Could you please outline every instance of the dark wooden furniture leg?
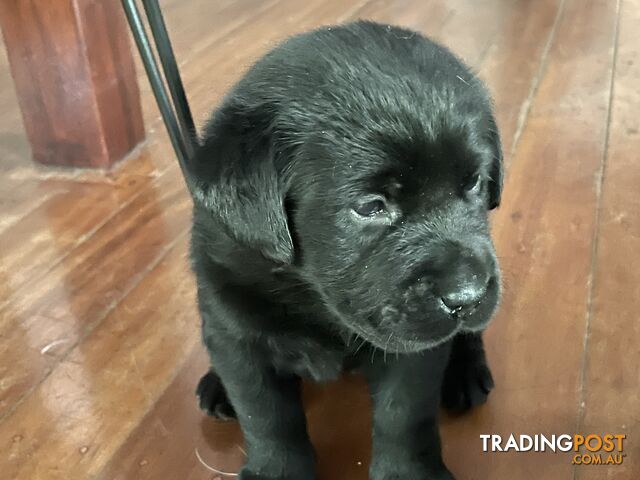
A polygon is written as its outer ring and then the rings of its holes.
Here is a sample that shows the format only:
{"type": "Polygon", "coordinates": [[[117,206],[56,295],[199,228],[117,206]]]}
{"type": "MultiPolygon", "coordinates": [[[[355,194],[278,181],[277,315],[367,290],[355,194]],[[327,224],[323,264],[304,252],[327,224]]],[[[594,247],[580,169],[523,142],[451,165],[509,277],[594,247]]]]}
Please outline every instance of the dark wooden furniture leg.
{"type": "Polygon", "coordinates": [[[0,2],[0,20],[16,89],[27,133],[35,160],[44,164],[105,168],[122,158],[144,139],[144,130],[138,89],[125,19],[119,2],[99,0],[33,0],[5,1],[0,2]]]}

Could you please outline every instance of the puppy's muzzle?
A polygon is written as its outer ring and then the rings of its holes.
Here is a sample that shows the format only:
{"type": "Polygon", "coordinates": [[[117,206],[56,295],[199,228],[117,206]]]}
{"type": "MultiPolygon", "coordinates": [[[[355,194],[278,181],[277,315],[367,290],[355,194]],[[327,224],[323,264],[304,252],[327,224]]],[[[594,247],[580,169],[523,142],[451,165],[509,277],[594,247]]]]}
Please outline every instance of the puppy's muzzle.
{"type": "MultiPolygon", "coordinates": [[[[488,322],[499,296],[499,275],[492,247],[488,245],[466,245],[452,240],[440,245],[435,256],[425,260],[405,285],[408,291],[426,290],[425,298],[431,298],[443,319],[451,319],[461,323],[463,328],[468,327],[474,329],[488,322]]],[[[445,320],[446,325],[450,322],[445,320]]]]}

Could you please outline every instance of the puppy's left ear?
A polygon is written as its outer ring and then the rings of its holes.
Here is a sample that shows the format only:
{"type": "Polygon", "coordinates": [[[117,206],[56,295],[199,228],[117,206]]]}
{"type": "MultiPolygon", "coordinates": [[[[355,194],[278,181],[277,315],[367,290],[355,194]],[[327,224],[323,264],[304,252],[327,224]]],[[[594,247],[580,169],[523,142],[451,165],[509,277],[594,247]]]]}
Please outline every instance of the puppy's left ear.
{"type": "Polygon", "coordinates": [[[496,121],[491,114],[488,127],[488,138],[492,154],[491,165],[489,171],[490,176],[488,186],[489,196],[488,205],[488,209],[492,210],[496,208],[500,205],[503,186],[503,179],[504,175],[503,168],[503,157],[501,141],[496,121]]]}

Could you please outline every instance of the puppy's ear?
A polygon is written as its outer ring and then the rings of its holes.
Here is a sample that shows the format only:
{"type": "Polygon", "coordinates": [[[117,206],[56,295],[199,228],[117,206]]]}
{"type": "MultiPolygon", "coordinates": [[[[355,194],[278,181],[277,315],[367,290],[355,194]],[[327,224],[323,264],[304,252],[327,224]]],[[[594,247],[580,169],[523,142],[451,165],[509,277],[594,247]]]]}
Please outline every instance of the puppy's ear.
{"type": "Polygon", "coordinates": [[[266,257],[279,263],[291,263],[293,259],[293,244],[285,208],[285,200],[288,181],[285,177],[286,165],[275,165],[278,161],[269,129],[269,122],[260,119],[258,115],[227,106],[217,112],[205,130],[204,136],[193,162],[196,187],[192,193],[195,202],[205,207],[215,219],[226,228],[226,233],[242,244],[259,251],[266,257]]]}
{"type": "Polygon", "coordinates": [[[488,138],[492,154],[491,165],[489,171],[490,178],[488,185],[489,197],[488,206],[489,210],[495,209],[500,205],[503,186],[503,179],[504,175],[503,168],[503,155],[500,137],[497,125],[493,116],[491,114],[488,129],[488,138]]]}

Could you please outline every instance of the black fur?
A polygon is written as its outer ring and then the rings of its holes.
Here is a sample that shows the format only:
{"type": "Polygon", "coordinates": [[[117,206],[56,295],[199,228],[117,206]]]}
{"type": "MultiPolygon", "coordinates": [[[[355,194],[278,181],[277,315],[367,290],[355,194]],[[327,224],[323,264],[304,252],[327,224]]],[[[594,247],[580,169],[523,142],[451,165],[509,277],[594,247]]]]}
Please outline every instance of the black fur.
{"type": "Polygon", "coordinates": [[[308,439],[299,393],[301,377],[324,381],[337,378],[346,368],[362,372],[368,378],[374,404],[372,480],[451,479],[441,459],[437,415],[439,403],[458,410],[482,403],[493,386],[480,337],[498,303],[500,288],[499,269],[489,234],[488,211],[499,204],[502,185],[502,157],[499,137],[488,93],[475,75],[447,50],[414,32],[365,21],[325,28],[291,38],[256,63],[214,112],[187,173],[194,199],[192,251],[204,337],[214,371],[205,374],[197,390],[203,410],[220,417],[237,416],[244,432],[248,457],[240,479],[314,479],[314,453],[308,439]]]}

